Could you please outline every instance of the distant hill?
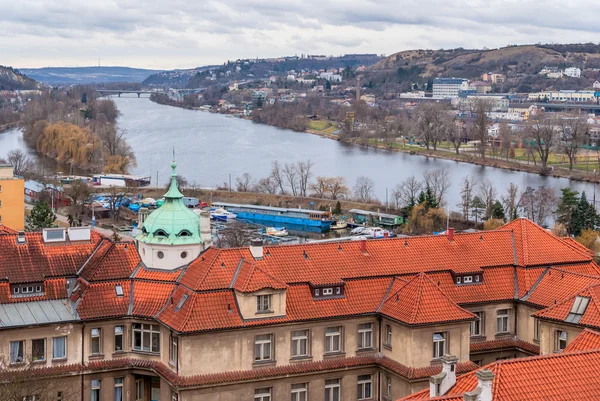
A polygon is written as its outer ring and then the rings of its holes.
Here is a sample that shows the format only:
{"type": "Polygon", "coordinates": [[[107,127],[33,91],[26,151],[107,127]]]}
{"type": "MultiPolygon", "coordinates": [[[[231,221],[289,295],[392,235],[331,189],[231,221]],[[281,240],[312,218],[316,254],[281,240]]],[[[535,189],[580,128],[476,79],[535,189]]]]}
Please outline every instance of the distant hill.
{"type": "Polygon", "coordinates": [[[411,82],[424,82],[435,77],[457,77],[478,80],[484,72],[493,72],[505,74],[508,79],[502,90],[506,91],[513,89],[519,91],[539,90],[548,88],[559,89],[582,89],[588,87],[596,78],[596,73],[591,70],[600,68],[600,45],[591,44],[563,44],[510,46],[497,49],[465,49],[461,48],[445,50],[412,50],[396,53],[377,62],[368,69],[364,77],[374,85],[401,83],[408,90],[411,82]],[[581,78],[567,78],[556,80],[551,80],[537,74],[545,66],[564,68],[569,67],[577,67],[583,69],[590,69],[592,73],[581,78]]]}
{"type": "Polygon", "coordinates": [[[20,70],[34,79],[46,84],[53,85],[85,84],[92,83],[127,82],[141,83],[149,76],[160,71],[125,67],[108,67],[48,67],[32,69],[26,68],[20,70]]]}
{"type": "Polygon", "coordinates": [[[38,89],[41,85],[39,83],[29,77],[25,75],[20,71],[11,67],[0,66],[0,90],[15,90],[38,89]]]}
{"type": "Polygon", "coordinates": [[[284,57],[273,59],[249,59],[230,61],[221,65],[204,66],[193,69],[166,71],[150,76],[143,82],[143,86],[157,86],[191,88],[205,87],[215,84],[221,84],[235,80],[241,81],[265,78],[271,75],[282,75],[292,70],[299,71],[305,69],[315,70],[347,67],[370,66],[382,59],[379,55],[372,54],[349,54],[337,57],[314,56],[310,57],[284,57]],[[208,70],[215,74],[214,79],[209,78],[208,70]]]}

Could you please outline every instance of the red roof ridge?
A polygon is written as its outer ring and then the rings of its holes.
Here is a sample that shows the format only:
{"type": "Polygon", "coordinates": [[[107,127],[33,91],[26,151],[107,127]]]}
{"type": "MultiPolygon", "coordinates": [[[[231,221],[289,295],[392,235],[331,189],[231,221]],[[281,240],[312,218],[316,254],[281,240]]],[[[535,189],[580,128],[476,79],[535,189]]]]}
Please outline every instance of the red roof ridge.
{"type": "MultiPolygon", "coordinates": [[[[591,289],[597,286],[600,286],[600,282],[596,282],[589,285],[563,299],[550,306],[536,312],[531,315],[533,316],[540,317],[553,320],[558,320],[562,321],[562,319],[553,318],[548,316],[543,316],[550,312],[566,303],[567,303],[586,291],[590,291],[590,297],[595,301],[593,302],[600,301],[595,298],[590,290],[591,289]]],[[[597,310],[600,312],[600,308],[596,305],[597,310]]]]}
{"type": "Polygon", "coordinates": [[[584,330],[570,343],[567,346],[562,352],[571,352],[585,349],[590,350],[600,348],[600,332],[588,328],[584,328],[584,330]],[[589,343],[593,340],[593,345],[589,343]]]}

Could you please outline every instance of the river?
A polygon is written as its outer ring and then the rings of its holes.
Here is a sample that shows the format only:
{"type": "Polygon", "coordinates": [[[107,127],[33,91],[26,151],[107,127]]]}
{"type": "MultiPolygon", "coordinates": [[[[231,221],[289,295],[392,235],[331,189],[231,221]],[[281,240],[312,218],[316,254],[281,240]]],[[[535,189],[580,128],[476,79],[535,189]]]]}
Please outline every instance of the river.
{"type": "MultiPolygon", "coordinates": [[[[561,178],[545,177],[537,175],[420,156],[350,145],[310,134],[281,129],[223,115],[159,105],[146,98],[128,97],[113,98],[122,114],[118,121],[119,127],[128,130],[127,139],[132,146],[138,161],[138,166],[131,170],[132,174],[152,175],[152,186],[156,183],[157,171],[159,184],[164,186],[169,178],[173,147],[178,167],[178,172],[190,182],[206,187],[215,187],[227,182],[230,173],[234,187],[236,177],[248,171],[255,179],[268,176],[272,160],[278,160],[282,163],[311,159],[314,163],[314,176],[344,176],[350,189],[358,176],[366,176],[374,179],[376,195],[384,202],[387,188],[390,200],[393,187],[412,175],[420,179],[426,170],[444,169],[449,172],[452,185],[448,192],[447,198],[452,209],[459,209],[461,179],[468,175],[478,181],[491,180],[501,196],[512,182],[523,189],[529,186],[536,188],[543,185],[557,190],[569,186],[578,191],[586,190],[589,200],[593,195],[595,185],[561,178]]],[[[25,148],[20,132],[15,129],[0,133],[0,159],[12,148],[25,148]]]]}

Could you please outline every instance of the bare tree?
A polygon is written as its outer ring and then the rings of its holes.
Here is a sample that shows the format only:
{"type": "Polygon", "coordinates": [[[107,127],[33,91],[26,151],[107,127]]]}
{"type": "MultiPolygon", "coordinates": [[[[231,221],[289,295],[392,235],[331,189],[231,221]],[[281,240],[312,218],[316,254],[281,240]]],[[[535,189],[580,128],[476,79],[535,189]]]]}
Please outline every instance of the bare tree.
{"type": "Polygon", "coordinates": [[[276,194],[278,189],[278,186],[274,179],[270,176],[266,177],[259,180],[256,187],[258,192],[259,192],[270,194],[276,194]]]}
{"type": "Polygon", "coordinates": [[[309,186],[310,179],[312,176],[312,168],[315,164],[309,159],[305,161],[301,161],[297,163],[297,169],[299,184],[299,192],[300,196],[305,197],[307,196],[307,190],[309,186]]]}
{"type": "Polygon", "coordinates": [[[114,221],[118,221],[120,218],[120,207],[124,198],[127,194],[120,188],[115,186],[111,186],[108,193],[110,213],[114,221]]]}
{"type": "Polygon", "coordinates": [[[473,179],[467,176],[464,176],[460,192],[461,196],[461,202],[457,205],[462,208],[463,218],[464,216],[465,221],[469,221],[469,211],[471,207],[474,195],[475,183],[473,179]]]}
{"type": "Polygon", "coordinates": [[[298,171],[296,165],[292,163],[286,163],[283,170],[283,176],[284,176],[288,186],[290,187],[293,196],[298,196],[298,171]]]}
{"type": "Polygon", "coordinates": [[[446,137],[448,142],[452,143],[453,146],[457,155],[460,153],[460,149],[464,135],[465,128],[458,126],[455,119],[448,117],[445,123],[446,125],[446,137]]]}
{"type": "Polygon", "coordinates": [[[542,115],[534,120],[528,125],[527,130],[528,135],[539,157],[543,167],[546,168],[547,166],[549,155],[556,143],[557,133],[557,128],[554,121],[542,115]]]}
{"type": "Polygon", "coordinates": [[[329,188],[331,199],[334,200],[342,199],[348,196],[349,192],[349,188],[346,184],[346,181],[344,177],[339,176],[337,177],[332,177],[330,181],[330,186],[329,188]]]}
{"type": "Polygon", "coordinates": [[[535,190],[531,187],[528,187],[525,192],[521,195],[520,204],[527,218],[540,225],[544,225],[547,217],[549,217],[557,204],[557,198],[554,190],[543,186],[542,186],[535,190]]]}
{"type": "Polygon", "coordinates": [[[446,193],[450,187],[450,183],[449,174],[447,170],[443,169],[438,169],[436,170],[429,170],[425,171],[423,175],[425,184],[425,187],[430,189],[432,193],[435,198],[438,205],[443,205],[444,201],[444,197],[446,193]]]}
{"type": "Polygon", "coordinates": [[[485,205],[485,211],[484,218],[486,219],[490,218],[492,210],[493,205],[496,197],[496,191],[492,183],[489,179],[481,182],[480,185],[480,197],[485,205]]]}
{"type": "Polygon", "coordinates": [[[245,172],[241,177],[237,177],[236,180],[237,191],[240,192],[250,192],[252,191],[254,186],[252,177],[249,173],[245,172]]]}
{"type": "Polygon", "coordinates": [[[330,189],[330,178],[326,177],[317,176],[316,179],[315,183],[314,183],[310,186],[314,196],[320,198],[325,198],[327,195],[330,189]]]}
{"type": "Polygon", "coordinates": [[[66,195],[71,199],[74,214],[74,218],[81,218],[84,214],[85,201],[89,199],[91,192],[89,185],[85,181],[81,180],[74,180],[65,190],[66,195]]]}
{"type": "Polygon", "coordinates": [[[443,125],[441,122],[445,111],[442,105],[435,103],[422,103],[417,109],[413,118],[413,130],[416,135],[423,140],[427,149],[429,150],[431,145],[436,151],[438,142],[442,141],[443,125]]]}
{"type": "Polygon", "coordinates": [[[20,149],[14,149],[9,151],[7,155],[7,162],[12,165],[14,170],[14,174],[18,176],[23,176],[28,173],[32,171],[34,167],[34,162],[20,149]]]}
{"type": "Polygon", "coordinates": [[[509,157],[512,141],[512,133],[509,127],[505,122],[501,122],[499,132],[499,137],[501,144],[501,156],[503,153],[507,161],[509,157]]]}
{"type": "Polygon", "coordinates": [[[517,217],[517,211],[518,205],[517,201],[518,193],[518,187],[513,183],[511,183],[507,191],[507,195],[502,198],[502,203],[503,203],[508,220],[512,220],[517,217]]]}
{"type": "Polygon", "coordinates": [[[364,176],[359,176],[357,179],[353,189],[354,195],[357,201],[364,203],[369,203],[373,201],[375,197],[374,193],[375,183],[371,178],[364,176]]]}
{"type": "Polygon", "coordinates": [[[250,242],[250,241],[256,237],[254,230],[248,228],[242,223],[236,221],[219,231],[215,242],[216,248],[234,248],[247,246],[250,242]]]}
{"type": "Polygon", "coordinates": [[[278,187],[281,194],[285,194],[285,187],[282,169],[279,164],[280,163],[276,160],[272,162],[271,175],[271,177],[275,185],[278,187]]]}
{"type": "Polygon", "coordinates": [[[396,208],[398,209],[405,206],[412,207],[417,204],[417,199],[423,187],[423,183],[417,180],[414,176],[410,176],[405,180],[401,183],[396,185],[396,186],[392,192],[392,198],[394,201],[396,208]]]}
{"type": "Polygon", "coordinates": [[[474,128],[474,137],[477,141],[477,146],[480,157],[485,158],[485,154],[488,140],[488,118],[487,114],[492,110],[492,102],[488,99],[479,99],[473,103],[473,113],[475,113],[474,128]]]}
{"type": "Polygon", "coordinates": [[[580,146],[583,142],[587,131],[587,124],[580,116],[573,116],[572,117],[560,119],[558,123],[558,126],[560,130],[560,150],[569,158],[569,170],[572,170],[580,146]]]}

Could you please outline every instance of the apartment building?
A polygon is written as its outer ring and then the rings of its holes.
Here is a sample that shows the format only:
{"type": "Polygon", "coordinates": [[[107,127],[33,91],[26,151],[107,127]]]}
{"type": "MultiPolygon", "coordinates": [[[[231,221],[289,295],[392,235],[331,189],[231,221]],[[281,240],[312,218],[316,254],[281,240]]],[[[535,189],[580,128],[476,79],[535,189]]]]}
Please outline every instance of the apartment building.
{"type": "Polygon", "coordinates": [[[468,80],[460,78],[435,78],[433,81],[433,98],[443,98],[450,99],[459,97],[459,92],[468,90],[469,88],[468,80]]]}
{"type": "Polygon", "coordinates": [[[0,223],[18,230],[23,230],[25,221],[24,188],[24,178],[13,175],[13,166],[0,164],[0,223]]]}
{"type": "MultiPolygon", "coordinates": [[[[51,377],[51,384],[42,390],[31,384],[18,389],[25,399],[105,401],[296,400],[394,400],[430,387],[430,376],[443,374],[449,368],[457,377],[499,360],[555,351],[551,344],[558,323],[550,318],[573,299],[600,282],[600,270],[587,250],[570,239],[557,237],[526,219],[518,219],[495,231],[405,238],[265,247],[259,241],[246,248],[218,249],[211,246],[204,220],[183,205],[183,195],[177,190],[173,163],[172,183],[162,207],[141,218],[141,230],[134,242],[115,242],[87,228],[47,229],[40,233],[20,233],[5,227],[0,228],[0,346],[5,357],[0,374],[8,378],[23,371],[38,384],[51,377]]],[[[587,318],[567,325],[566,347],[588,323],[587,318]]]]}

